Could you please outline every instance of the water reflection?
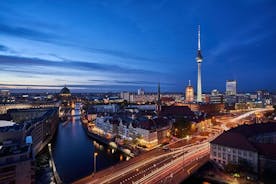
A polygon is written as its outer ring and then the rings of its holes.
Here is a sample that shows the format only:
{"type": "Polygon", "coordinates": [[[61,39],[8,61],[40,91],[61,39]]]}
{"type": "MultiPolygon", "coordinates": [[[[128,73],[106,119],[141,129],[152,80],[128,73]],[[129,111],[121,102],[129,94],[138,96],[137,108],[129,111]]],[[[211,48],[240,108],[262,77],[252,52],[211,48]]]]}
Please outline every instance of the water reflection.
{"type": "Polygon", "coordinates": [[[75,117],[73,115],[71,121],[63,125],[60,123],[58,131],[56,137],[53,141],[52,145],[53,149],[53,155],[56,165],[59,174],[62,180],[66,183],[70,183],[80,178],[88,175],[93,173],[94,153],[98,153],[97,157],[96,168],[97,171],[101,170],[115,164],[120,161],[128,159],[116,150],[89,138],[86,134],[79,117],[79,104],[77,104],[74,113],[75,117]]]}

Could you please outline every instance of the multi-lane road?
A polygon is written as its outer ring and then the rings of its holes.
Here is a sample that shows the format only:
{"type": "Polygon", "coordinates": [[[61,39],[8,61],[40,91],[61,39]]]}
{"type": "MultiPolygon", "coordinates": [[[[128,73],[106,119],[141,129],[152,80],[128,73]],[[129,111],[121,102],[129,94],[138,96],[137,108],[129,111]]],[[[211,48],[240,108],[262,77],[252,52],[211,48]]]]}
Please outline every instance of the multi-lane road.
{"type": "Polygon", "coordinates": [[[182,140],[170,145],[168,151],[167,149],[157,148],[134,158],[126,162],[120,163],[107,169],[100,171],[94,175],[88,176],[74,183],[78,184],[85,183],[96,184],[105,183],[128,184],[151,183],[178,183],[187,177],[202,165],[209,160],[209,151],[210,153],[209,142],[212,140],[225,130],[228,124],[239,124],[239,120],[247,117],[257,112],[264,112],[272,109],[259,109],[255,110],[224,119],[225,123],[218,127],[209,127],[210,136],[204,140],[194,143],[182,140]]]}
{"type": "MultiPolygon", "coordinates": [[[[161,149],[156,149],[147,154],[147,156],[144,155],[133,163],[125,162],[124,167],[122,164],[116,165],[112,168],[98,172],[94,176],[92,175],[76,182],[77,183],[98,183],[119,183],[123,184],[134,183],[145,183],[145,181],[149,182],[156,183],[156,178],[161,181],[163,177],[171,176],[174,170],[178,170],[179,168],[188,167],[191,163],[204,157],[209,154],[209,142],[203,142],[195,145],[179,147],[179,148],[174,150],[168,151],[161,149]]],[[[134,160],[133,158],[129,161],[134,160]]]]}

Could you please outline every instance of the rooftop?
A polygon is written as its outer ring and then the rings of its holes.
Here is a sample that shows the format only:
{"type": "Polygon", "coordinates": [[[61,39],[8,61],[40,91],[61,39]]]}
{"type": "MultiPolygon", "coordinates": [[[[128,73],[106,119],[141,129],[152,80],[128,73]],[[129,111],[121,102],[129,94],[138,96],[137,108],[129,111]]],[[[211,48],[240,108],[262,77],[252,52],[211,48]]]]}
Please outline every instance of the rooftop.
{"type": "Polygon", "coordinates": [[[210,143],[215,144],[216,144],[224,146],[229,147],[240,149],[247,150],[255,152],[257,152],[257,150],[248,140],[245,136],[239,133],[227,131],[223,133],[210,143]]]}
{"type": "Polygon", "coordinates": [[[71,94],[70,90],[65,86],[65,87],[61,89],[60,94],[71,94]]]}
{"type": "Polygon", "coordinates": [[[257,136],[268,135],[268,133],[276,134],[276,123],[272,122],[268,123],[255,124],[247,125],[242,125],[238,127],[229,130],[223,133],[211,142],[211,144],[216,144],[224,146],[229,147],[246,150],[250,151],[257,152],[262,155],[264,155],[271,158],[276,158],[276,144],[270,144],[258,142],[253,139],[253,138],[257,136]]]}
{"type": "Polygon", "coordinates": [[[25,145],[11,144],[9,145],[5,145],[1,146],[0,151],[0,157],[8,156],[13,155],[20,154],[28,152],[30,152],[30,145],[24,144],[25,145]]]}
{"type": "Polygon", "coordinates": [[[0,127],[2,127],[13,126],[15,123],[11,121],[1,120],[0,121],[0,127]]]}
{"type": "Polygon", "coordinates": [[[194,114],[188,106],[162,106],[161,109],[161,116],[193,116],[194,114]]]}

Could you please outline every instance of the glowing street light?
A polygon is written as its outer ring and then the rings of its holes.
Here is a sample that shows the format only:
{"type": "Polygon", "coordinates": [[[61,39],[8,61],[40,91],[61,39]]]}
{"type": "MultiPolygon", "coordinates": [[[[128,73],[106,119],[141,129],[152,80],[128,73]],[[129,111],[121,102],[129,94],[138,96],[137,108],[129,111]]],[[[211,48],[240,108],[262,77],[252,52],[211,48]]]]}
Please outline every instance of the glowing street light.
{"type": "Polygon", "coordinates": [[[96,151],[94,154],[94,167],[93,176],[96,172],[96,158],[98,154],[96,151]]]}

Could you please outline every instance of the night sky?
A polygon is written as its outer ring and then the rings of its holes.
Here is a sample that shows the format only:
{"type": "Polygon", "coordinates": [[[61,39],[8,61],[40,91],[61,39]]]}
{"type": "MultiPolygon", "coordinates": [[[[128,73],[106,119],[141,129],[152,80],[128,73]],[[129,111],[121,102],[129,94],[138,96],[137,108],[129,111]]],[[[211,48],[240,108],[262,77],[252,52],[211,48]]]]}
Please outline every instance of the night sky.
{"type": "Polygon", "coordinates": [[[239,92],[253,92],[259,89],[267,89],[271,91],[276,91],[276,0],[234,0],[230,1],[218,0],[201,1],[165,0],[161,1],[145,0],[105,0],[94,1],[44,0],[25,1],[1,0],[0,5],[0,88],[25,88],[60,89],[65,84],[76,91],[107,91],[136,90],[141,87],[148,91],[156,91],[157,83],[161,82],[161,91],[174,91],[183,92],[190,79],[196,90],[197,65],[195,59],[197,51],[197,25],[201,24],[201,45],[203,57],[202,70],[202,84],[203,92],[210,92],[213,88],[225,92],[225,80],[230,79],[236,79],[239,92]]]}

